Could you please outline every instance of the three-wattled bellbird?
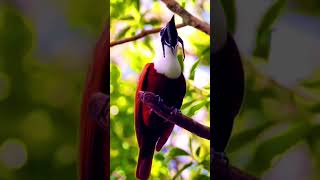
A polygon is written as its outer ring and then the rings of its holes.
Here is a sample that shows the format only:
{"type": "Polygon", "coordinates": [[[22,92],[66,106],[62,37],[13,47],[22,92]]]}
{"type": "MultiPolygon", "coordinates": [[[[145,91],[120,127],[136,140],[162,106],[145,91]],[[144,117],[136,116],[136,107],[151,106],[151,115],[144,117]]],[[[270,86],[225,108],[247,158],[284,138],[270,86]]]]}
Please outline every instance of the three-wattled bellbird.
{"type": "Polygon", "coordinates": [[[151,169],[154,150],[160,151],[163,146],[169,137],[175,125],[166,121],[157,115],[149,108],[140,101],[138,95],[138,91],[147,91],[152,92],[158,95],[162,98],[164,103],[175,108],[180,109],[186,92],[186,84],[180,64],[177,58],[178,42],[182,43],[183,53],[184,54],[183,40],[178,35],[173,16],[164,28],[162,28],[160,32],[162,49],[161,55],[156,56],[153,63],[146,64],[142,72],[138,81],[135,99],[135,111],[134,115],[136,135],[139,147],[139,153],[138,162],[136,170],[136,177],[141,180],[145,180],[149,178],[151,169]]]}
{"type": "Polygon", "coordinates": [[[230,137],[235,117],[238,113],[242,103],[244,92],[244,73],[239,52],[235,42],[231,34],[227,32],[226,19],[224,15],[223,9],[219,1],[220,0],[215,0],[213,3],[213,37],[213,54],[211,54],[213,70],[211,75],[212,79],[212,94],[213,98],[212,109],[212,118],[213,118],[211,126],[213,130],[211,141],[211,145],[214,149],[215,153],[224,153],[230,137]]]}

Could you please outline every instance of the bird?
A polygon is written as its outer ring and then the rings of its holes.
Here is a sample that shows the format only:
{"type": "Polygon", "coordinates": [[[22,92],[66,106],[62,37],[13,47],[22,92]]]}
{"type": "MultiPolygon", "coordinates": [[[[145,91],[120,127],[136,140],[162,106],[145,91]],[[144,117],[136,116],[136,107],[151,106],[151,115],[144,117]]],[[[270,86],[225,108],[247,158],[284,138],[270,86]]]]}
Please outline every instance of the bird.
{"type": "MultiPolygon", "coordinates": [[[[90,114],[90,101],[96,93],[102,93],[109,96],[110,94],[109,80],[110,74],[110,67],[109,54],[110,50],[108,46],[110,29],[108,25],[105,25],[104,29],[99,38],[96,44],[94,52],[94,56],[91,60],[91,64],[88,71],[83,93],[80,118],[81,118],[80,122],[79,159],[79,180],[95,180],[106,179],[110,177],[110,163],[109,165],[110,158],[109,154],[110,148],[109,129],[102,128],[94,119],[90,114]]],[[[105,103],[110,103],[107,99],[105,103]]]]}
{"type": "Polygon", "coordinates": [[[147,180],[150,175],[152,164],[153,155],[155,150],[160,151],[169,137],[174,127],[174,124],[164,120],[139,100],[138,92],[145,91],[151,92],[159,96],[165,104],[173,108],[180,109],[186,92],[186,82],[179,62],[177,58],[178,42],[181,43],[183,51],[183,57],[185,58],[183,41],[179,36],[175,24],[174,14],[170,21],[160,31],[161,40],[160,41],[162,48],[159,55],[155,56],[153,62],[145,65],[140,75],[137,85],[135,100],[135,108],[134,112],[135,128],[136,135],[139,147],[139,153],[136,174],[137,179],[143,180],[147,180]]]}
{"type": "Polygon", "coordinates": [[[213,14],[214,12],[213,27],[213,49],[211,54],[212,62],[212,72],[211,76],[212,96],[212,123],[213,133],[211,133],[212,137],[210,142],[215,152],[221,155],[225,155],[225,151],[231,135],[235,117],[238,114],[242,104],[244,93],[244,72],[240,54],[234,39],[231,33],[227,31],[226,19],[224,15],[223,8],[218,0],[213,2],[213,14]]]}

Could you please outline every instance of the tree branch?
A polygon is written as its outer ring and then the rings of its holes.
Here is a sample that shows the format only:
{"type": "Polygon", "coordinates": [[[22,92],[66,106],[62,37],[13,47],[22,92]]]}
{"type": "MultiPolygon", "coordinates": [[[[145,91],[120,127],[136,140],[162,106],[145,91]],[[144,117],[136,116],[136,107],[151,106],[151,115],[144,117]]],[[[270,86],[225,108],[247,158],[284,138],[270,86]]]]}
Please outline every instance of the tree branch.
{"type": "MultiPolygon", "coordinates": [[[[125,38],[121,40],[110,42],[110,47],[111,47],[121,44],[137,40],[138,39],[142,38],[148,35],[153,34],[160,32],[161,28],[154,28],[156,29],[146,30],[142,30],[142,32],[134,36],[127,38],[125,38]]],[[[175,27],[180,28],[184,27],[188,24],[184,23],[181,23],[183,24],[179,24],[175,27]]]]}
{"type": "MultiPolygon", "coordinates": [[[[191,14],[187,11],[175,1],[173,0],[162,0],[170,10],[179,15],[183,19],[183,23],[176,26],[177,28],[181,28],[186,26],[189,25],[209,35],[210,35],[210,25],[207,23],[202,21],[191,14]]],[[[110,42],[110,47],[111,47],[133,41],[144,37],[148,35],[160,32],[161,28],[154,28],[156,29],[146,30],[142,30],[142,32],[134,36],[116,41],[110,42]]]]}
{"type": "Polygon", "coordinates": [[[206,139],[210,140],[210,128],[199,123],[188,117],[183,115],[177,108],[171,108],[166,105],[160,97],[151,92],[141,91],[138,94],[138,96],[142,102],[150,108],[159,116],[168,121],[181,127],[198,136],[206,139]]]}
{"type": "MultiPolygon", "coordinates": [[[[140,91],[138,95],[141,101],[151,108],[156,114],[160,116],[166,120],[179,126],[200,137],[210,140],[210,128],[199,123],[188,117],[183,115],[179,110],[175,108],[171,108],[166,105],[160,97],[150,92],[140,91]]],[[[89,113],[91,117],[95,120],[100,127],[106,130],[110,130],[108,126],[110,120],[109,115],[109,107],[110,105],[109,96],[99,92],[93,95],[90,99],[89,104],[89,113]]],[[[238,169],[232,166],[230,166],[224,161],[218,158],[211,161],[211,167],[214,169],[213,178],[217,180],[223,179],[232,180],[257,180],[257,178],[253,177],[238,169]]],[[[213,157],[213,155],[210,156],[213,157]]]]}
{"type": "MultiPolygon", "coordinates": [[[[138,96],[142,102],[151,108],[156,114],[160,116],[166,120],[179,126],[200,137],[210,140],[210,128],[199,123],[188,117],[183,115],[177,108],[171,108],[167,106],[159,96],[151,92],[141,91],[138,94],[138,96]]],[[[223,179],[232,180],[257,180],[257,178],[251,176],[232,166],[230,166],[223,161],[216,157],[213,161],[213,179],[219,180],[223,179]]]]}
{"type": "Polygon", "coordinates": [[[188,25],[192,26],[197,29],[209,35],[210,35],[210,26],[208,23],[204,22],[192,15],[181,6],[174,0],[161,0],[162,2],[166,4],[167,7],[172,11],[180,16],[184,20],[182,21],[188,25]]]}
{"type": "Polygon", "coordinates": [[[213,160],[213,179],[218,180],[226,179],[227,180],[258,180],[258,178],[251,176],[237,168],[232,166],[230,166],[220,159],[216,158],[217,159],[213,160]]]}

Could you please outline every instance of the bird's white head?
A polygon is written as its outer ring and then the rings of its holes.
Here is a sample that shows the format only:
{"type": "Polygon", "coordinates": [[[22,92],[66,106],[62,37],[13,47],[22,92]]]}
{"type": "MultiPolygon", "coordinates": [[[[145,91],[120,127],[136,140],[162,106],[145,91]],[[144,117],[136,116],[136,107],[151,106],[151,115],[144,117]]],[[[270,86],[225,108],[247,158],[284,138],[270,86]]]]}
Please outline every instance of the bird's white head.
{"type": "Polygon", "coordinates": [[[161,56],[159,53],[154,60],[154,66],[158,73],[162,74],[169,78],[174,79],[178,78],[181,74],[181,68],[179,63],[177,57],[178,42],[180,42],[182,46],[183,52],[183,57],[185,57],[183,40],[178,36],[178,33],[175,25],[174,16],[171,19],[164,28],[162,28],[160,32],[161,40],[161,48],[162,46],[161,56]]]}

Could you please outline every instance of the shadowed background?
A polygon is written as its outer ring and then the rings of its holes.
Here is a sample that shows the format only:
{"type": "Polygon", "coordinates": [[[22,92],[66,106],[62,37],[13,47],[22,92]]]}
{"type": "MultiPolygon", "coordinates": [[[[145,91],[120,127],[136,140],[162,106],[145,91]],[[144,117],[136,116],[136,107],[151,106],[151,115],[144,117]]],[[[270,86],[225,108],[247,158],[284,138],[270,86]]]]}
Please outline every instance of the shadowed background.
{"type": "Polygon", "coordinates": [[[244,61],[246,76],[246,90],[245,101],[240,115],[236,121],[232,139],[227,150],[232,164],[265,180],[274,180],[289,179],[294,180],[307,179],[319,179],[320,166],[319,152],[320,148],[319,133],[319,61],[320,57],[319,48],[320,38],[319,34],[320,22],[320,6],[319,1],[311,0],[304,1],[294,0],[279,0],[255,1],[247,0],[241,1],[227,0],[223,2],[227,13],[229,30],[233,32],[244,61]]]}
{"type": "Polygon", "coordinates": [[[68,180],[77,179],[79,113],[82,93],[85,78],[96,40],[101,32],[106,15],[105,9],[106,3],[102,0],[90,1],[30,0],[10,0],[6,1],[0,0],[0,7],[0,138],[0,179],[6,180],[25,179],[41,180],[46,179],[63,179],[68,180]]]}

